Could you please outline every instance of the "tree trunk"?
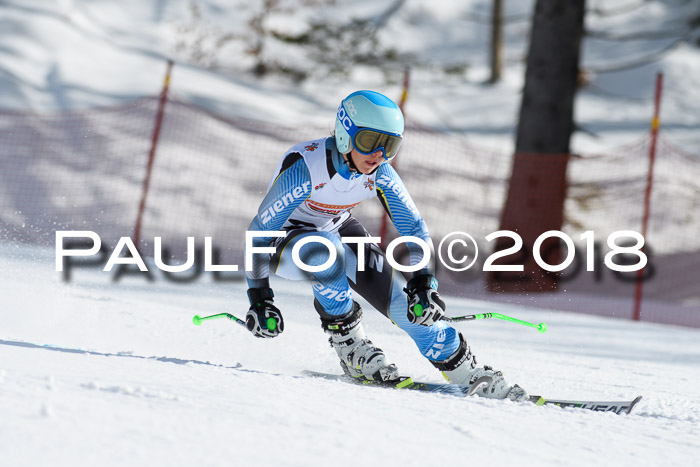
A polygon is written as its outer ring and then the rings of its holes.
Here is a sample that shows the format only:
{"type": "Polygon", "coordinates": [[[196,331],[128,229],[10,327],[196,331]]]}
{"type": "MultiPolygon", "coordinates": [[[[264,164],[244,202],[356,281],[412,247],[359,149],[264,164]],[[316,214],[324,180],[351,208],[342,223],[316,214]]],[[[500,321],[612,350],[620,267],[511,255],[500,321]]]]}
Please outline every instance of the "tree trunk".
{"type": "Polygon", "coordinates": [[[537,0],[532,27],[530,46],[528,54],[525,87],[521,105],[516,144],[516,152],[557,154],[569,154],[569,143],[573,128],[573,107],[576,90],[581,39],[583,34],[583,27],[585,0],[537,0]]]}
{"type": "MultiPolygon", "coordinates": [[[[558,286],[558,274],[546,272],[537,265],[533,257],[533,246],[537,237],[548,230],[561,230],[564,217],[564,203],[566,195],[566,171],[570,149],[570,139],[574,128],[573,107],[577,84],[578,67],[585,9],[585,0],[537,0],[533,20],[524,91],[521,104],[514,160],[508,195],[501,219],[501,230],[515,231],[523,240],[523,247],[519,254],[506,257],[494,264],[523,264],[524,272],[494,272],[489,275],[488,284],[490,290],[515,292],[522,291],[555,291],[558,286]]],[[[552,265],[560,264],[562,256],[558,239],[544,241],[540,251],[545,262],[552,265]]],[[[494,250],[499,251],[512,246],[512,240],[500,239],[494,250]]]]}

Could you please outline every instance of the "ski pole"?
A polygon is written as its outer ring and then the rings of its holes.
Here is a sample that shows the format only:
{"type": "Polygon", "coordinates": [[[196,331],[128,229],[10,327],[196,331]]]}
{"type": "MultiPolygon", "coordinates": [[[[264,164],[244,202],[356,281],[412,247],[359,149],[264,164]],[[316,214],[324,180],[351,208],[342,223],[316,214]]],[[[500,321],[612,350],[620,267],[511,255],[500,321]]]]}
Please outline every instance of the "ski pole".
{"type": "Polygon", "coordinates": [[[498,313],[482,313],[484,314],[479,314],[451,317],[443,317],[442,320],[450,322],[458,322],[484,319],[495,318],[520,324],[537,329],[541,333],[547,332],[547,325],[543,323],[536,324],[517,319],[509,316],[498,313]]]}
{"type": "Polygon", "coordinates": [[[213,315],[207,316],[202,317],[196,314],[193,318],[193,323],[199,326],[203,321],[213,319],[224,318],[228,318],[236,323],[245,327],[246,325],[245,321],[240,319],[237,317],[229,313],[221,313],[213,315]]]}

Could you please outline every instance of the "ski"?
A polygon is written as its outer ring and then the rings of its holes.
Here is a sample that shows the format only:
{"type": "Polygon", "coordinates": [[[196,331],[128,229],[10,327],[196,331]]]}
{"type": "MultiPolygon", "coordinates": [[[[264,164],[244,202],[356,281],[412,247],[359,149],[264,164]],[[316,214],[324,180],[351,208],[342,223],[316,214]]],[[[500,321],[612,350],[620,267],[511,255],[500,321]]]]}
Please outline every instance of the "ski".
{"type": "MultiPolygon", "coordinates": [[[[459,397],[466,397],[471,395],[479,389],[490,382],[490,377],[486,376],[478,379],[473,385],[459,385],[448,383],[434,383],[414,381],[409,376],[388,382],[381,382],[349,377],[349,376],[305,370],[301,373],[305,376],[343,382],[358,385],[384,387],[442,394],[459,397]]],[[[639,396],[630,401],[598,401],[576,400],[565,400],[551,399],[538,395],[530,397],[526,400],[538,406],[553,405],[564,408],[569,407],[604,412],[622,413],[629,414],[633,408],[643,397],[639,396]]]]}
{"type": "Polygon", "coordinates": [[[603,412],[613,412],[617,414],[625,413],[629,414],[633,408],[643,397],[639,396],[630,401],[593,401],[571,400],[562,400],[550,399],[539,396],[530,396],[529,401],[538,405],[555,405],[563,408],[570,407],[603,412]]]}
{"type": "Polygon", "coordinates": [[[470,395],[484,385],[489,383],[490,377],[479,378],[473,385],[458,385],[446,383],[415,382],[411,377],[402,377],[397,380],[393,380],[389,382],[382,382],[357,378],[353,378],[344,374],[341,375],[305,370],[301,373],[305,376],[354,384],[366,386],[370,386],[385,387],[397,389],[418,391],[443,394],[459,397],[465,397],[470,395]]]}

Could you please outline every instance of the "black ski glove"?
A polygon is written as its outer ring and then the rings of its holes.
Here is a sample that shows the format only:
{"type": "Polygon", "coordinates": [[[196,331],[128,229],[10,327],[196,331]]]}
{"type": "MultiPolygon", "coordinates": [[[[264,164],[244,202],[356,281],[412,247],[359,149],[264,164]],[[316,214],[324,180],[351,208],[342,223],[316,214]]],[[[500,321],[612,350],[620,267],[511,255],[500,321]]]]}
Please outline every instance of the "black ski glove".
{"type": "Polygon", "coordinates": [[[257,337],[264,338],[270,338],[277,337],[284,329],[284,322],[280,311],[273,303],[273,290],[269,288],[250,288],[247,293],[251,304],[246,316],[246,328],[257,337]]]}
{"type": "Polygon", "coordinates": [[[424,274],[413,277],[407,284],[403,291],[407,293],[408,305],[407,315],[409,322],[425,326],[430,326],[442,318],[444,314],[446,306],[437,291],[438,283],[434,275],[430,274],[424,274]]]}

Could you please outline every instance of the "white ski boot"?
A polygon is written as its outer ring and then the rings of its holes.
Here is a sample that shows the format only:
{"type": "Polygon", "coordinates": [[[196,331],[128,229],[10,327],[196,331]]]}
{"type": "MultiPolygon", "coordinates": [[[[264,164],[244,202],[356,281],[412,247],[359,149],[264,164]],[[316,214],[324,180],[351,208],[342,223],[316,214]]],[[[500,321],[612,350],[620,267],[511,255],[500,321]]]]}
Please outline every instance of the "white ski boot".
{"type": "Polygon", "coordinates": [[[389,362],[382,350],[374,346],[371,341],[367,338],[361,322],[362,312],[359,303],[353,302],[352,310],[348,314],[330,319],[321,318],[323,329],[330,335],[329,342],[336,351],[340,359],[341,367],[346,374],[354,378],[360,378],[380,382],[386,382],[400,379],[399,372],[395,364],[389,362]]]}
{"type": "Polygon", "coordinates": [[[512,386],[507,383],[502,373],[487,366],[477,367],[476,360],[462,334],[460,332],[460,345],[456,352],[446,360],[439,362],[432,362],[435,367],[441,370],[446,379],[452,383],[463,385],[471,385],[477,382],[480,378],[485,377],[482,383],[483,387],[476,390],[473,394],[488,398],[503,399],[507,398],[514,401],[521,401],[527,399],[527,392],[517,384],[512,386]]]}

